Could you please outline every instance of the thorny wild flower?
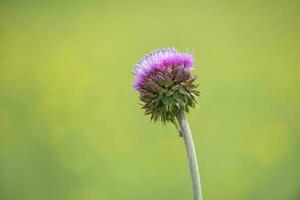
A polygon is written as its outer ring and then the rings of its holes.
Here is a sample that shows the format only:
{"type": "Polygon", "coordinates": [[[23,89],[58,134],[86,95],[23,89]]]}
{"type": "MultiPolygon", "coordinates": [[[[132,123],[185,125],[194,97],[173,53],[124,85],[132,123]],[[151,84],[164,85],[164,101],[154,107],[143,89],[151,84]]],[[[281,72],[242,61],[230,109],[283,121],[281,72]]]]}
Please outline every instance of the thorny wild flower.
{"type": "Polygon", "coordinates": [[[187,53],[179,53],[175,48],[164,48],[166,49],[156,50],[146,55],[137,63],[133,73],[135,76],[135,80],[133,86],[139,93],[141,102],[146,115],[150,115],[153,121],[161,120],[163,123],[172,122],[178,128],[176,121],[176,118],[179,111],[189,112],[189,107],[195,107],[197,102],[197,97],[200,93],[197,89],[198,84],[195,84],[196,76],[190,75],[194,64],[192,55],[187,53]]]}

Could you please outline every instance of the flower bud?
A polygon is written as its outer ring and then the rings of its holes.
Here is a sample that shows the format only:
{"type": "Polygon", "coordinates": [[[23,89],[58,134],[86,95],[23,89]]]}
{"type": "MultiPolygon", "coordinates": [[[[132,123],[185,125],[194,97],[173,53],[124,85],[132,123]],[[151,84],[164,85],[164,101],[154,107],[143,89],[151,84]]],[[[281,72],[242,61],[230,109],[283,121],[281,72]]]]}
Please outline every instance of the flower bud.
{"type": "Polygon", "coordinates": [[[140,98],[146,115],[150,115],[153,121],[161,120],[164,124],[169,121],[175,123],[177,114],[180,110],[188,112],[190,107],[195,107],[197,101],[197,97],[200,93],[197,89],[198,84],[195,84],[196,76],[191,75],[191,71],[193,67],[193,59],[192,55],[184,53],[179,53],[173,48],[165,48],[167,49],[157,50],[144,56],[136,66],[132,73],[135,75],[134,87],[140,94],[140,98]]]}

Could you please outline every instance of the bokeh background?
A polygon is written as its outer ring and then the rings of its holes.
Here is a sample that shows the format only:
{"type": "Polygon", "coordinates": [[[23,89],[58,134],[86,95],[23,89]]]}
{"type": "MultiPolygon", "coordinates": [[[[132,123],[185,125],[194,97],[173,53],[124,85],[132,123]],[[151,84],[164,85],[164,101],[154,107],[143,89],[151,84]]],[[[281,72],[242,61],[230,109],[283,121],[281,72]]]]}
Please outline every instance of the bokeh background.
{"type": "Polygon", "coordinates": [[[144,117],[138,101],[138,95],[131,87],[133,79],[131,71],[138,59],[144,54],[158,48],[173,46],[182,51],[194,52],[196,67],[194,74],[198,75],[202,95],[199,101],[199,107],[188,115],[193,132],[199,161],[205,200],[300,200],[300,127],[299,123],[300,117],[300,63],[299,59],[300,45],[300,4],[297,0],[197,1],[154,0],[150,1],[125,0],[121,1],[39,1],[1,1],[0,6],[0,200],[130,200],[134,199],[153,200],[185,200],[192,199],[190,179],[184,146],[174,127],[151,123],[149,118],[144,117]]]}

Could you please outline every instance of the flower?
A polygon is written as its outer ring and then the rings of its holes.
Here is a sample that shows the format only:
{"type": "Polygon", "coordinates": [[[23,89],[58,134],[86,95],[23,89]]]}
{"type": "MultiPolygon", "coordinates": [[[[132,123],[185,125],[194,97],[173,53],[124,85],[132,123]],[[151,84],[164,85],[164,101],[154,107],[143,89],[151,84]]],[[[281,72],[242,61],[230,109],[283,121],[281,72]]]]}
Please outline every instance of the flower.
{"type": "Polygon", "coordinates": [[[200,94],[198,90],[196,90],[197,86],[194,82],[197,78],[189,73],[193,68],[193,56],[186,53],[179,53],[175,48],[166,48],[164,49],[154,51],[144,56],[137,64],[133,72],[135,79],[133,86],[140,94],[140,99],[143,103],[143,107],[146,115],[151,115],[151,119],[155,121],[159,119],[164,123],[170,121],[176,124],[176,117],[179,110],[182,110],[188,112],[190,107],[195,107],[196,103],[197,103],[196,98],[200,94]]]}
{"type": "Polygon", "coordinates": [[[193,66],[193,59],[192,55],[188,54],[183,54],[179,53],[173,48],[164,48],[166,49],[158,50],[154,51],[144,56],[138,63],[133,71],[133,73],[136,77],[136,79],[134,83],[134,88],[139,91],[142,87],[146,79],[152,74],[157,71],[162,71],[167,69],[167,68],[183,66],[185,68],[190,70],[193,66]]]}

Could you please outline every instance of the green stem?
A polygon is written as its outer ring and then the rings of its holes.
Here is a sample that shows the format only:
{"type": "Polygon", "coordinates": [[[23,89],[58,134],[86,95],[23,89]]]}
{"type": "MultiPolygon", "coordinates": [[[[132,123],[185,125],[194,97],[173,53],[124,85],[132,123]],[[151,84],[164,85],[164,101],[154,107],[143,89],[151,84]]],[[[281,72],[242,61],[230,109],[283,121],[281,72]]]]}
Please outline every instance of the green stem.
{"type": "Polygon", "coordinates": [[[203,200],[202,196],[200,178],[198,163],[197,159],[193,140],[190,128],[186,118],[185,115],[184,111],[179,111],[178,116],[178,120],[181,130],[185,144],[185,146],[188,158],[190,171],[191,175],[193,190],[194,200],[203,200]]]}

